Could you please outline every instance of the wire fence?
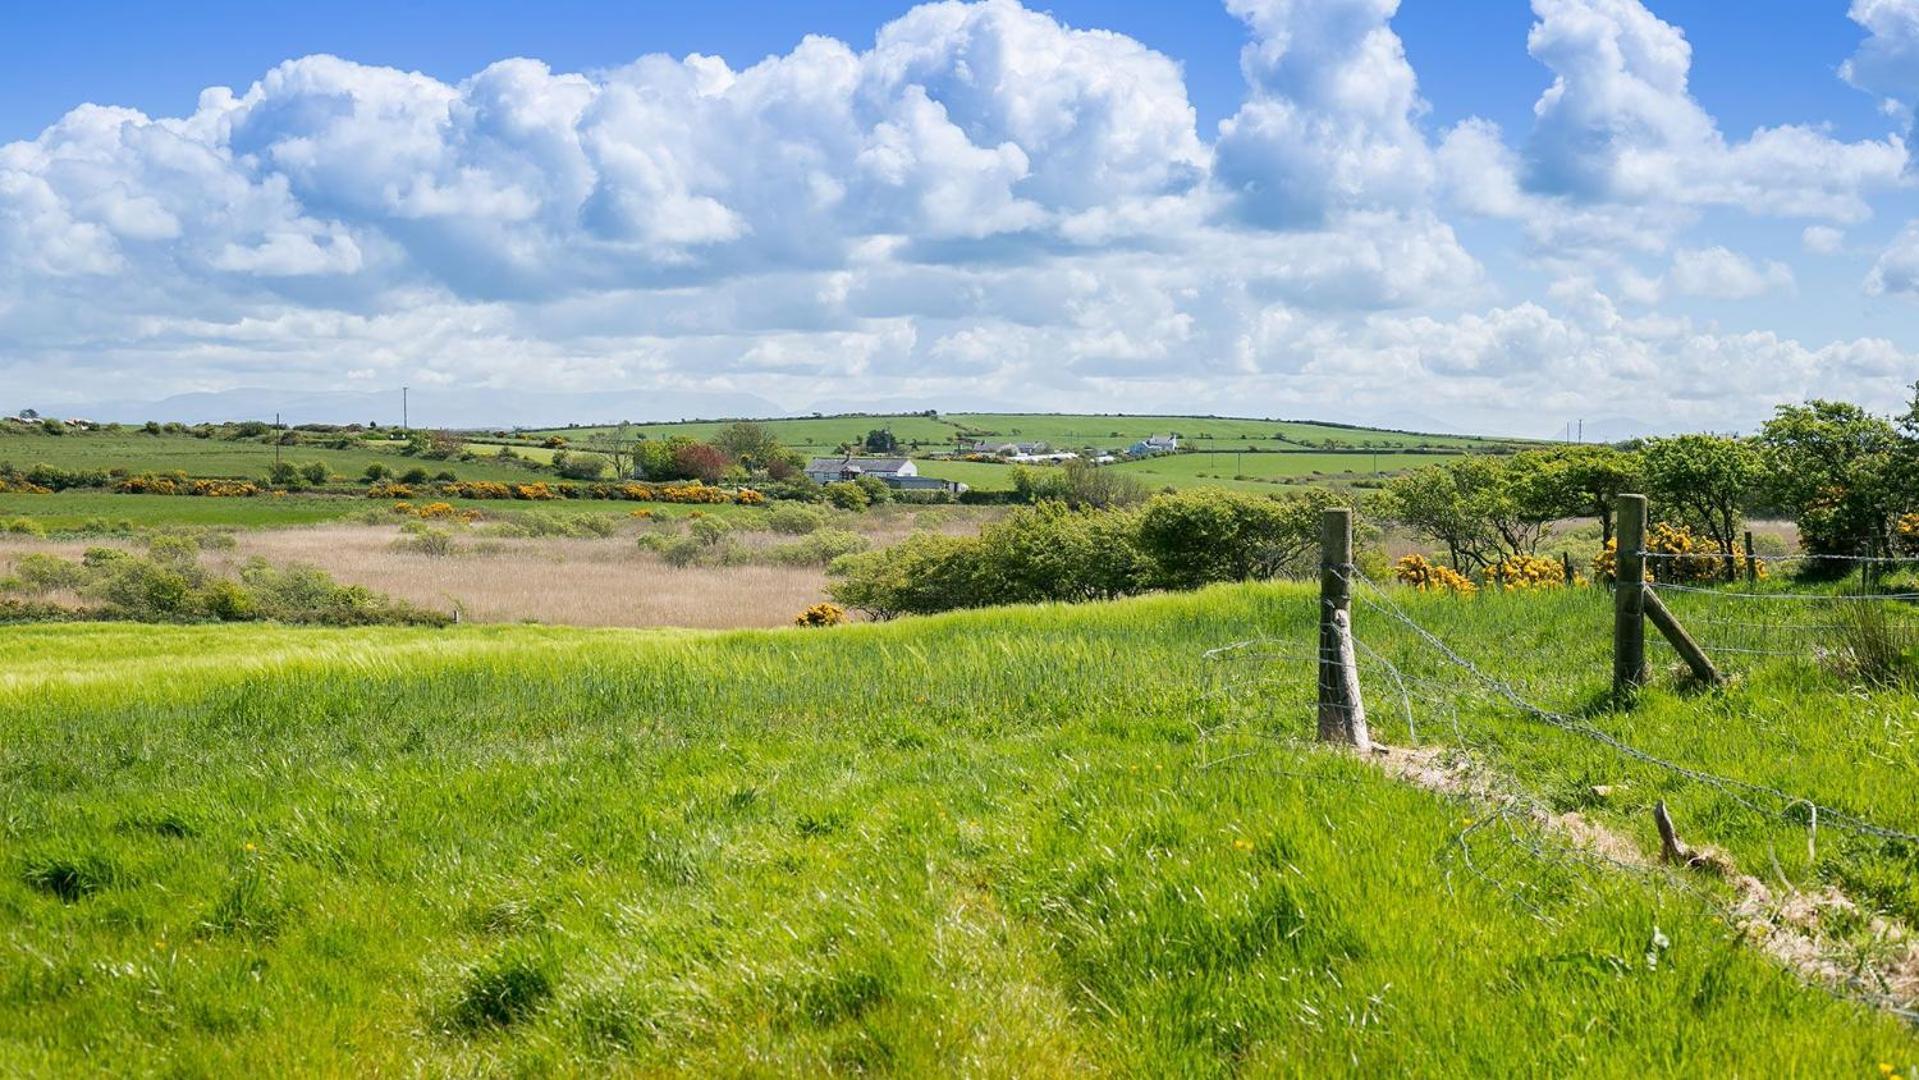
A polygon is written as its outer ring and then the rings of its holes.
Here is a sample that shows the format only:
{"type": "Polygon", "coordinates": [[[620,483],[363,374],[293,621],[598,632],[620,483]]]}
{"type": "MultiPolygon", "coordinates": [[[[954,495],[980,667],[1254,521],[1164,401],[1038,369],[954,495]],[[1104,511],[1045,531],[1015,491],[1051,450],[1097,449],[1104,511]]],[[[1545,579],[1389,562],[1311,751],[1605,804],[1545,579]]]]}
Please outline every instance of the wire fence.
{"type": "MultiPolygon", "coordinates": [[[[1762,942],[1791,941],[1775,951],[1815,983],[1919,1023],[1919,991],[1854,945],[1829,940],[1752,892],[1704,881],[1565,835],[1565,802],[1550,802],[1508,773],[1482,784],[1473,773],[1518,764],[1534,730],[1550,730],[1594,749],[1594,762],[1617,761],[1620,775],[1637,770],[1665,790],[1710,792],[1712,832],[1781,831],[1803,835],[1806,851],[1798,883],[1789,879],[1775,851],[1767,869],[1785,897],[1825,886],[1818,870],[1841,853],[1833,837],[1850,838],[1843,857],[1862,852],[1910,868],[1919,867],[1919,830],[1868,805],[1753,779],[1687,754],[1684,741],[1636,739],[1630,719],[1588,698],[1570,701],[1564,663],[1592,664],[1596,677],[1609,658],[1605,648],[1584,642],[1573,658],[1534,654],[1518,643],[1466,631],[1465,617],[1448,633],[1442,606],[1406,604],[1407,588],[1378,582],[1351,566],[1342,569],[1356,617],[1355,657],[1375,738],[1431,754],[1443,788],[1475,799],[1482,808],[1439,855],[1450,878],[1463,875],[1510,898],[1517,908],[1544,922],[1629,873],[1656,890],[1677,889],[1718,908],[1729,921],[1762,942]]],[[[1739,672],[1782,661],[1821,664],[1843,683],[1860,675],[1868,660],[1919,648],[1919,593],[1798,585],[1777,574],[1769,583],[1712,585],[1652,582],[1650,586],[1715,659],[1739,672]]],[[[1330,653],[1310,641],[1280,639],[1240,643],[1211,652],[1222,694],[1276,704],[1265,737],[1303,741],[1316,708],[1314,670],[1330,653]]],[[[1610,628],[1611,601],[1607,589],[1583,589],[1595,640],[1610,628]]],[[[1577,607],[1586,603],[1569,593],[1559,601],[1577,607]]],[[[1452,607],[1469,610],[1474,601],[1461,598],[1452,607]]]]}

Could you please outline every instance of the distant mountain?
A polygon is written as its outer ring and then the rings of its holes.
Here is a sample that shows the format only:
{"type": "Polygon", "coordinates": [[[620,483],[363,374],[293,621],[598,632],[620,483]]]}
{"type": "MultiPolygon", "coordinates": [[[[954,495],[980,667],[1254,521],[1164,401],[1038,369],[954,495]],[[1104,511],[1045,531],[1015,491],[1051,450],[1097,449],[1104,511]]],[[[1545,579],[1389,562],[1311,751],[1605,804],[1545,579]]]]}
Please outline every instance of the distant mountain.
{"type": "MultiPolygon", "coordinates": [[[[416,387],[407,394],[407,420],[417,428],[533,427],[630,421],[655,422],[728,417],[772,417],[788,411],[753,394],[663,390],[615,390],[584,392],[531,392],[462,388],[416,387]]],[[[59,407],[59,413],[130,424],[147,421],[215,422],[281,417],[286,424],[372,422],[396,426],[402,419],[401,391],[291,391],[250,388],[177,395],[153,402],[112,401],[59,407]]]]}

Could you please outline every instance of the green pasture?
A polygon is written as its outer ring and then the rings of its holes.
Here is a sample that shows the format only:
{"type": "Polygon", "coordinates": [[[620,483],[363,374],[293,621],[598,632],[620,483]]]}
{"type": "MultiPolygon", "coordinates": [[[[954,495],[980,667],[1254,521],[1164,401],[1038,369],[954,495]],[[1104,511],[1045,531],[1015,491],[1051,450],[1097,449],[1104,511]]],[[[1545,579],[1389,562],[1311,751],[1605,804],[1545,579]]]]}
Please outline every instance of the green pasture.
{"type": "MultiPolygon", "coordinates": [[[[66,469],[110,470],[124,469],[132,473],[186,472],[189,476],[259,480],[267,475],[275,460],[275,446],[257,440],[200,439],[188,434],[149,435],[137,430],[87,432],[79,430],[55,437],[37,431],[0,434],[0,461],[24,470],[40,463],[66,469]]],[[[320,461],[335,475],[357,480],[371,464],[379,463],[398,473],[421,467],[431,475],[450,470],[463,480],[525,481],[539,477],[519,466],[494,462],[484,453],[474,462],[428,460],[401,455],[399,441],[368,444],[356,441],[348,450],[306,445],[280,447],[280,459],[298,465],[320,461]]]]}
{"type": "MultiPolygon", "coordinates": [[[[761,420],[791,448],[825,454],[844,443],[857,443],[873,429],[888,427],[903,444],[926,451],[954,448],[961,437],[1048,443],[1063,450],[1089,446],[1119,451],[1147,436],[1177,434],[1194,449],[1227,450],[1237,447],[1295,450],[1322,446],[1328,438],[1347,446],[1387,450],[1420,447],[1463,450],[1493,449],[1525,442],[1470,436],[1423,434],[1290,421],[1228,418],[1059,414],[954,413],[931,418],[919,414],[761,420]]],[[[626,435],[656,438],[679,435],[705,440],[717,434],[726,421],[630,425],[626,435]]],[[[556,433],[583,447],[606,441],[617,429],[605,426],[522,431],[520,438],[539,439],[556,433]]]]}
{"type": "MultiPolygon", "coordinates": [[[[1302,585],[1249,585],[1103,605],[1006,609],[821,631],[659,634],[515,628],[295,632],[275,627],[26,626],[0,634],[0,1054],[9,1073],[665,1075],[1874,1075],[1919,1064],[1913,1028],[1796,980],[1719,918],[1711,881],[1585,867],[1551,837],[1500,852],[1499,874],[1470,873],[1458,853],[1486,806],[1429,793],[1309,743],[1315,596],[1302,585]],[[1272,643],[1214,659],[1207,650],[1253,639],[1272,643]]],[[[1815,667],[1757,667],[1733,688],[1703,697],[1662,678],[1628,717],[1592,710],[1605,682],[1603,592],[1453,597],[1395,593],[1395,604],[1528,693],[1693,764],[1909,828],[1919,824],[1910,692],[1855,688],[1815,667]]],[[[1748,814],[1717,791],[1616,755],[1478,695],[1374,597],[1355,606],[1361,640],[1457,707],[1402,710],[1373,682],[1378,737],[1464,745],[1535,794],[1645,839],[1643,801],[1664,796],[1690,835],[1788,879],[1855,883],[1904,913],[1897,875],[1915,878],[1912,851],[1823,831],[1814,857],[1798,827],[1748,814]],[[1627,793],[1620,805],[1578,794],[1601,782],[1627,793]]]]}
{"type": "MultiPolygon", "coordinates": [[[[187,526],[250,528],[308,525],[336,521],[390,508],[395,500],[338,495],[267,495],[245,498],[139,495],[76,489],[47,495],[0,493],[0,522],[25,517],[51,532],[74,530],[99,521],[131,523],[136,529],[187,526]]],[[[635,509],[648,508],[658,517],[682,517],[696,510],[711,515],[748,517],[765,513],[765,507],[628,502],[590,499],[537,501],[450,499],[422,495],[412,502],[443,501],[490,516],[530,513],[572,516],[598,514],[625,518],[635,509]]]]}
{"type": "Polygon", "coordinates": [[[1455,455],[1440,453],[1367,453],[1283,452],[1262,453],[1198,452],[1166,455],[1118,463],[1111,467],[1157,487],[1215,486],[1270,491],[1274,483],[1316,479],[1345,480],[1388,475],[1451,460],[1455,455]]]}

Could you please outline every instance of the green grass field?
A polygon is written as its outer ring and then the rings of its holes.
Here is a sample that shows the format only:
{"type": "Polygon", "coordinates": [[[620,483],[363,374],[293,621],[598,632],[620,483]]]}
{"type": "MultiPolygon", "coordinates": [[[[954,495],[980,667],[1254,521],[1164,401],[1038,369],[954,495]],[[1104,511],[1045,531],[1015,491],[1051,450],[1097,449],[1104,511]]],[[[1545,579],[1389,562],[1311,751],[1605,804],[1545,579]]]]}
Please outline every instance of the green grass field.
{"type": "MultiPolygon", "coordinates": [[[[183,471],[192,476],[259,480],[267,474],[276,459],[273,446],[254,440],[199,439],[187,434],[148,435],[138,431],[104,432],[76,432],[57,437],[35,432],[0,434],[0,461],[24,469],[39,463],[69,469],[109,470],[120,467],[134,473],[183,471]]],[[[302,445],[281,448],[281,459],[296,464],[322,462],[336,475],[357,480],[371,464],[380,463],[399,473],[418,466],[436,474],[446,469],[467,480],[527,481],[540,478],[526,469],[486,459],[491,447],[475,462],[441,461],[410,458],[399,453],[399,442],[388,445],[371,445],[342,449],[302,445]]]]}
{"type": "MultiPolygon", "coordinates": [[[[1045,441],[1059,448],[1099,447],[1119,450],[1144,437],[1177,433],[1195,449],[1227,451],[1236,447],[1297,450],[1335,439],[1346,445],[1383,449],[1421,447],[1469,450],[1515,445],[1524,441],[1412,433],[1277,420],[1159,416],[957,413],[933,418],[917,415],[774,419],[764,421],[790,448],[825,454],[843,443],[857,442],[875,428],[888,427],[903,444],[918,444],[925,450],[952,449],[961,437],[989,437],[1023,441],[1045,441]]],[[[724,422],[630,425],[627,435],[654,438],[679,435],[708,440],[724,426],[724,422]]],[[[532,439],[558,433],[583,446],[606,438],[616,429],[608,427],[580,427],[521,433],[532,439]]]]}
{"type": "Polygon", "coordinates": [[[1275,482],[1317,479],[1328,481],[1370,478],[1445,462],[1454,456],[1442,453],[1340,453],[1306,452],[1257,453],[1199,452],[1175,454],[1118,463],[1112,467],[1157,487],[1170,486],[1183,488],[1204,485],[1271,491],[1275,482]]]}
{"type": "MultiPolygon", "coordinates": [[[[391,507],[392,501],[337,495],[299,495],[220,498],[118,494],[91,490],[71,490],[48,495],[0,493],[0,521],[26,517],[50,532],[78,529],[93,521],[126,522],[141,529],[186,526],[260,528],[321,524],[391,507]]],[[[763,508],[727,505],[701,506],[580,499],[542,501],[445,499],[458,508],[477,510],[490,517],[528,513],[574,516],[599,514],[625,518],[635,509],[646,507],[659,517],[682,517],[694,511],[725,517],[748,517],[765,512],[763,508]]]]}
{"type": "MultiPolygon", "coordinates": [[[[1574,873],[1551,847],[1510,868],[1522,891],[1463,872],[1453,855],[1480,809],[1393,781],[1363,762],[1310,747],[1311,664],[1206,660],[1205,649],[1259,637],[1310,647],[1316,600],[1305,587],[1271,584],[1090,606],[999,610],[837,630],[678,634],[507,629],[300,631],[263,627],[28,626],[0,637],[0,1058],[12,1074],[137,1073],[898,1074],[1873,1075],[1919,1062],[1913,1028],[1797,982],[1716,917],[1709,887],[1670,888],[1671,874],[1574,873]]],[[[1780,786],[1911,829],[1919,820],[1910,693],[1853,691],[1807,667],[1761,667],[1710,699],[1658,688],[1631,716],[1593,719],[1724,774],[1780,786]]],[[[1619,783],[1632,805],[1592,805],[1590,815],[1645,839],[1640,802],[1663,794],[1695,841],[1726,845],[1742,861],[1769,847],[1793,880],[1913,881],[1913,853],[1823,832],[1816,858],[1790,824],[1752,820],[1712,791],[1595,751],[1591,743],[1465,697],[1457,713],[1422,736],[1466,742],[1543,798],[1567,801],[1592,782],[1619,783]]],[[[1411,613],[1556,708],[1585,708],[1605,684],[1603,592],[1399,599],[1411,613]]],[[[1446,678],[1418,638],[1363,603],[1355,612],[1362,640],[1430,684],[1446,678]]],[[[1398,744],[1411,735],[1377,687],[1375,732],[1398,744]]]]}

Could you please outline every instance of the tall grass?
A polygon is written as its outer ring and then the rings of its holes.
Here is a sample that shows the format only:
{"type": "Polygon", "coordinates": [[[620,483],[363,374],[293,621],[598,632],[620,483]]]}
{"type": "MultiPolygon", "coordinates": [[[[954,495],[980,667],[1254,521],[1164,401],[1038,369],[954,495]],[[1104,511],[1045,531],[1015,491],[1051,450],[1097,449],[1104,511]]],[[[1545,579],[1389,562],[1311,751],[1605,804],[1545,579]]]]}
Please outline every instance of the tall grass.
{"type": "MultiPolygon", "coordinates": [[[[0,869],[0,1058],[12,1072],[639,1073],[1147,1074],[1845,1074],[1919,1061],[1919,1040],[1895,1022],[1807,988],[1742,944],[1693,896],[1610,875],[1571,890],[1542,862],[1536,911],[1446,861],[1468,807],[1391,781],[1365,764],[1304,747],[1312,673],[1277,669],[1258,692],[1220,675],[1203,650],[1242,639],[1310,633],[1313,599],[1294,586],[1252,586],[1083,607],[1015,609],[824,631],[646,634],[499,628],[295,632],[270,628],[35,627],[0,639],[0,869]]],[[[1425,617],[1504,634],[1503,650],[1546,644],[1586,614],[1576,597],[1425,607],[1425,617]]],[[[1382,714],[1381,737],[1406,736],[1382,714]]]]}

